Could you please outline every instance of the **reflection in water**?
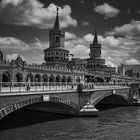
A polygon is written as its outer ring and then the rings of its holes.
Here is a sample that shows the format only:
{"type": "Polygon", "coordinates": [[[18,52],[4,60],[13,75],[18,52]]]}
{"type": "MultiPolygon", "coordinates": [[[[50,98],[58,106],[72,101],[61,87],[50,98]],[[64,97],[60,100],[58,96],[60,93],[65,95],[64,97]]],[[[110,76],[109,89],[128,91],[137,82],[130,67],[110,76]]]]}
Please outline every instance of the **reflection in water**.
{"type": "Polygon", "coordinates": [[[17,112],[8,117],[2,121],[0,123],[0,129],[1,127],[0,136],[0,140],[26,140],[45,140],[49,139],[58,140],[68,140],[72,139],[79,140],[87,140],[89,139],[94,140],[92,139],[100,140],[104,139],[105,140],[138,140],[140,137],[140,107],[117,107],[119,108],[115,108],[107,110],[102,111],[99,113],[99,117],[87,117],[79,118],[73,117],[61,116],[54,114],[45,113],[39,112],[33,112],[26,110],[21,111],[23,112],[17,112]]]}

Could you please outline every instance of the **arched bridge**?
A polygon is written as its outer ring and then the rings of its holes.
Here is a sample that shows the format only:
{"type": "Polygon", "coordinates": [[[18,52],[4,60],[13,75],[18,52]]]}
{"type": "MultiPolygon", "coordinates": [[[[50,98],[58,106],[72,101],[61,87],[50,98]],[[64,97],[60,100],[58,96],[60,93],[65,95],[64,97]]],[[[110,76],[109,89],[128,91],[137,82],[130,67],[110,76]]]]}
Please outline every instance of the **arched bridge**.
{"type": "Polygon", "coordinates": [[[101,103],[116,104],[122,105],[127,104],[129,104],[131,91],[130,88],[125,85],[111,85],[103,84],[97,85],[89,83],[84,85],[83,84],[82,90],[78,89],[79,84],[78,86],[76,84],[72,86],[68,85],[64,85],[64,87],[63,88],[57,87],[52,86],[52,88],[48,87],[43,87],[43,90],[31,91],[21,91],[22,87],[16,87],[16,88],[21,90],[19,91],[14,90],[11,92],[7,92],[9,90],[7,89],[2,90],[6,92],[0,92],[0,119],[1,119],[15,111],[24,108],[32,109],[49,112],[65,114],[71,115],[75,115],[79,116],[80,115],[80,111],[83,107],[89,103],[95,106],[101,102],[101,103]],[[46,88],[47,90],[44,89],[46,88]]]}
{"type": "MultiPolygon", "coordinates": [[[[21,109],[25,107],[30,107],[32,105],[36,105],[37,107],[41,105],[42,102],[43,103],[45,104],[42,104],[45,107],[43,111],[59,113],[64,114],[74,115],[78,115],[80,107],[80,106],[71,101],[70,100],[56,97],[51,97],[48,95],[42,95],[44,96],[40,96],[31,98],[18,102],[15,103],[2,108],[0,111],[0,119],[1,119],[6,116],[17,110],[21,109]],[[51,103],[51,105],[54,104],[56,105],[55,108],[50,108],[46,107],[45,102],[47,105],[47,103],[51,103]],[[63,104],[63,110],[58,107],[60,106],[61,108],[63,104]]],[[[33,106],[34,108],[35,110],[35,106],[33,106]]]]}

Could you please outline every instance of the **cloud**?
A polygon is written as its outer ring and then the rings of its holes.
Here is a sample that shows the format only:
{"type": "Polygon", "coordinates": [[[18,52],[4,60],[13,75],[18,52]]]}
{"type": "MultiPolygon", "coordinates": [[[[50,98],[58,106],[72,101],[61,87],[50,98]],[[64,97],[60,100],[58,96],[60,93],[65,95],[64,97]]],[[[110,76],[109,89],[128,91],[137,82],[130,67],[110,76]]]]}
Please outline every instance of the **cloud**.
{"type": "Polygon", "coordinates": [[[81,24],[84,26],[89,26],[90,24],[90,23],[86,21],[82,21],[81,24]]]}
{"type": "Polygon", "coordinates": [[[126,60],[126,63],[131,65],[140,64],[140,62],[138,60],[134,59],[129,59],[131,60],[126,60]]]}
{"type": "Polygon", "coordinates": [[[100,14],[105,15],[105,19],[110,18],[116,17],[119,13],[121,11],[119,9],[115,8],[112,6],[106,3],[102,4],[104,5],[99,5],[94,8],[94,11],[100,14]]]}
{"type": "Polygon", "coordinates": [[[65,40],[74,39],[78,37],[73,33],[67,32],[66,32],[65,33],[65,40]]]}
{"type": "Polygon", "coordinates": [[[74,57],[79,58],[77,57],[82,58],[87,58],[89,55],[89,48],[86,47],[88,46],[83,45],[79,45],[79,44],[75,46],[73,46],[75,47],[70,50],[71,55],[72,54],[74,54],[74,57]]]}
{"type": "Polygon", "coordinates": [[[85,4],[85,0],[80,0],[81,5],[82,4],[85,4]]]}
{"type": "Polygon", "coordinates": [[[43,50],[48,48],[49,46],[49,42],[48,41],[46,42],[41,41],[37,38],[35,38],[35,42],[29,44],[32,49],[36,49],[43,50]]]}
{"type": "Polygon", "coordinates": [[[26,43],[16,38],[12,37],[0,37],[0,48],[7,49],[14,49],[18,51],[25,51],[30,49],[30,46],[26,43]]]}
{"type": "MultiPolygon", "coordinates": [[[[52,3],[46,8],[44,8],[44,5],[40,2],[37,0],[2,0],[0,3],[0,18],[4,23],[16,25],[31,26],[43,29],[46,28],[50,28],[53,26],[56,16],[56,6],[58,6],[52,3]]],[[[71,13],[72,11],[70,6],[69,5],[65,5],[61,8],[60,6],[59,9],[59,14],[60,24],[62,28],[71,26],[75,26],[77,25],[77,21],[73,18],[71,17],[71,13]]]]}
{"type": "Polygon", "coordinates": [[[112,62],[107,60],[106,63],[107,66],[110,67],[116,67],[116,65],[112,62]]]}
{"type": "MultiPolygon", "coordinates": [[[[12,60],[16,60],[19,54],[7,54],[6,56],[6,60],[10,61],[11,63],[12,60]]],[[[20,56],[24,62],[25,61],[28,62],[28,61],[24,56],[20,54],[20,56]]]]}
{"type": "Polygon", "coordinates": [[[130,20],[132,21],[128,24],[125,24],[122,26],[117,27],[117,26],[110,31],[105,33],[107,34],[105,35],[113,35],[125,37],[131,38],[134,37],[140,37],[140,21],[130,20]]]}

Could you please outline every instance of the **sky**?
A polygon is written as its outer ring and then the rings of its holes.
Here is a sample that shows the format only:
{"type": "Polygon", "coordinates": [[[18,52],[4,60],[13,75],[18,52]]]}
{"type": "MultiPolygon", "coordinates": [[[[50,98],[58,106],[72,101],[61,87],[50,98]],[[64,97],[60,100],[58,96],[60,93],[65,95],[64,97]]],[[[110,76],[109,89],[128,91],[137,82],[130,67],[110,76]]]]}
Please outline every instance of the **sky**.
{"type": "Polygon", "coordinates": [[[49,47],[48,37],[49,31],[53,26],[55,21],[56,15],[56,7],[59,6],[59,17],[61,29],[65,31],[65,48],[69,50],[76,58],[88,58],[90,49],[89,45],[93,42],[94,34],[95,25],[97,30],[99,43],[102,45],[102,56],[106,61],[106,65],[111,66],[117,66],[121,64],[140,64],[140,11],[139,0],[0,0],[0,47],[4,54],[7,60],[15,59],[19,53],[23,59],[27,61],[27,63],[35,63],[40,64],[44,62],[44,54],[43,50],[49,47]]]}

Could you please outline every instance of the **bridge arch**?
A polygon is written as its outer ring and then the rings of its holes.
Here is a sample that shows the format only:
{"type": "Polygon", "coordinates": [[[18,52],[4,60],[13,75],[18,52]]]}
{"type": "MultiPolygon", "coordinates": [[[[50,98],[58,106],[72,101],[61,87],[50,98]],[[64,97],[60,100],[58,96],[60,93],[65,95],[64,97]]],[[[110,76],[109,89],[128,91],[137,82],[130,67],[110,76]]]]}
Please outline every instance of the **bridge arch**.
{"type": "Polygon", "coordinates": [[[17,74],[16,72],[14,79],[16,80],[14,81],[18,83],[19,82],[23,82],[23,77],[22,73],[18,72],[17,74]]]}
{"type": "Polygon", "coordinates": [[[49,80],[49,82],[54,82],[55,80],[55,76],[54,75],[50,75],[49,80]]]}
{"type": "Polygon", "coordinates": [[[5,83],[10,82],[11,76],[9,72],[8,71],[4,71],[2,75],[2,82],[5,83]]]}
{"type": "Polygon", "coordinates": [[[37,81],[38,83],[41,82],[41,75],[40,74],[36,74],[34,79],[36,83],[37,81]]]}
{"type": "Polygon", "coordinates": [[[44,74],[42,77],[42,82],[48,82],[48,75],[44,74]]]}
{"type": "Polygon", "coordinates": [[[66,82],[67,80],[66,76],[64,75],[63,75],[61,80],[62,82],[66,82]]]}
{"type": "Polygon", "coordinates": [[[68,76],[67,81],[68,82],[72,82],[72,77],[68,76]]]}
{"type": "Polygon", "coordinates": [[[105,82],[106,81],[104,77],[94,77],[93,80],[95,82],[105,82]]]}
{"type": "Polygon", "coordinates": [[[34,77],[32,73],[28,73],[26,77],[26,82],[30,82],[33,83],[34,79],[34,77]]]}
{"type": "Polygon", "coordinates": [[[57,75],[55,81],[56,82],[61,82],[61,78],[60,75],[57,75]]]}
{"type": "Polygon", "coordinates": [[[126,105],[130,103],[124,98],[126,97],[123,96],[118,94],[106,93],[108,94],[103,94],[103,95],[98,97],[95,99],[91,99],[91,104],[95,106],[96,106],[101,103],[106,104],[114,105],[112,104],[119,105],[126,105]]]}
{"type": "MultiPolygon", "coordinates": [[[[76,115],[78,114],[80,109],[79,105],[78,105],[71,101],[66,99],[55,97],[50,97],[48,96],[47,100],[43,100],[45,99],[41,96],[40,97],[36,97],[28,99],[12,104],[5,107],[0,110],[0,119],[1,119],[14,112],[25,107],[36,104],[37,106],[37,103],[46,103],[48,102],[61,104],[66,106],[67,108],[66,112],[64,113],[72,115],[76,115]],[[68,107],[70,109],[70,113],[68,109],[68,107]],[[74,111],[71,111],[72,110],[74,111]]],[[[55,113],[57,112],[52,112],[55,113]]],[[[60,113],[62,113],[61,111],[60,113]]]]}

